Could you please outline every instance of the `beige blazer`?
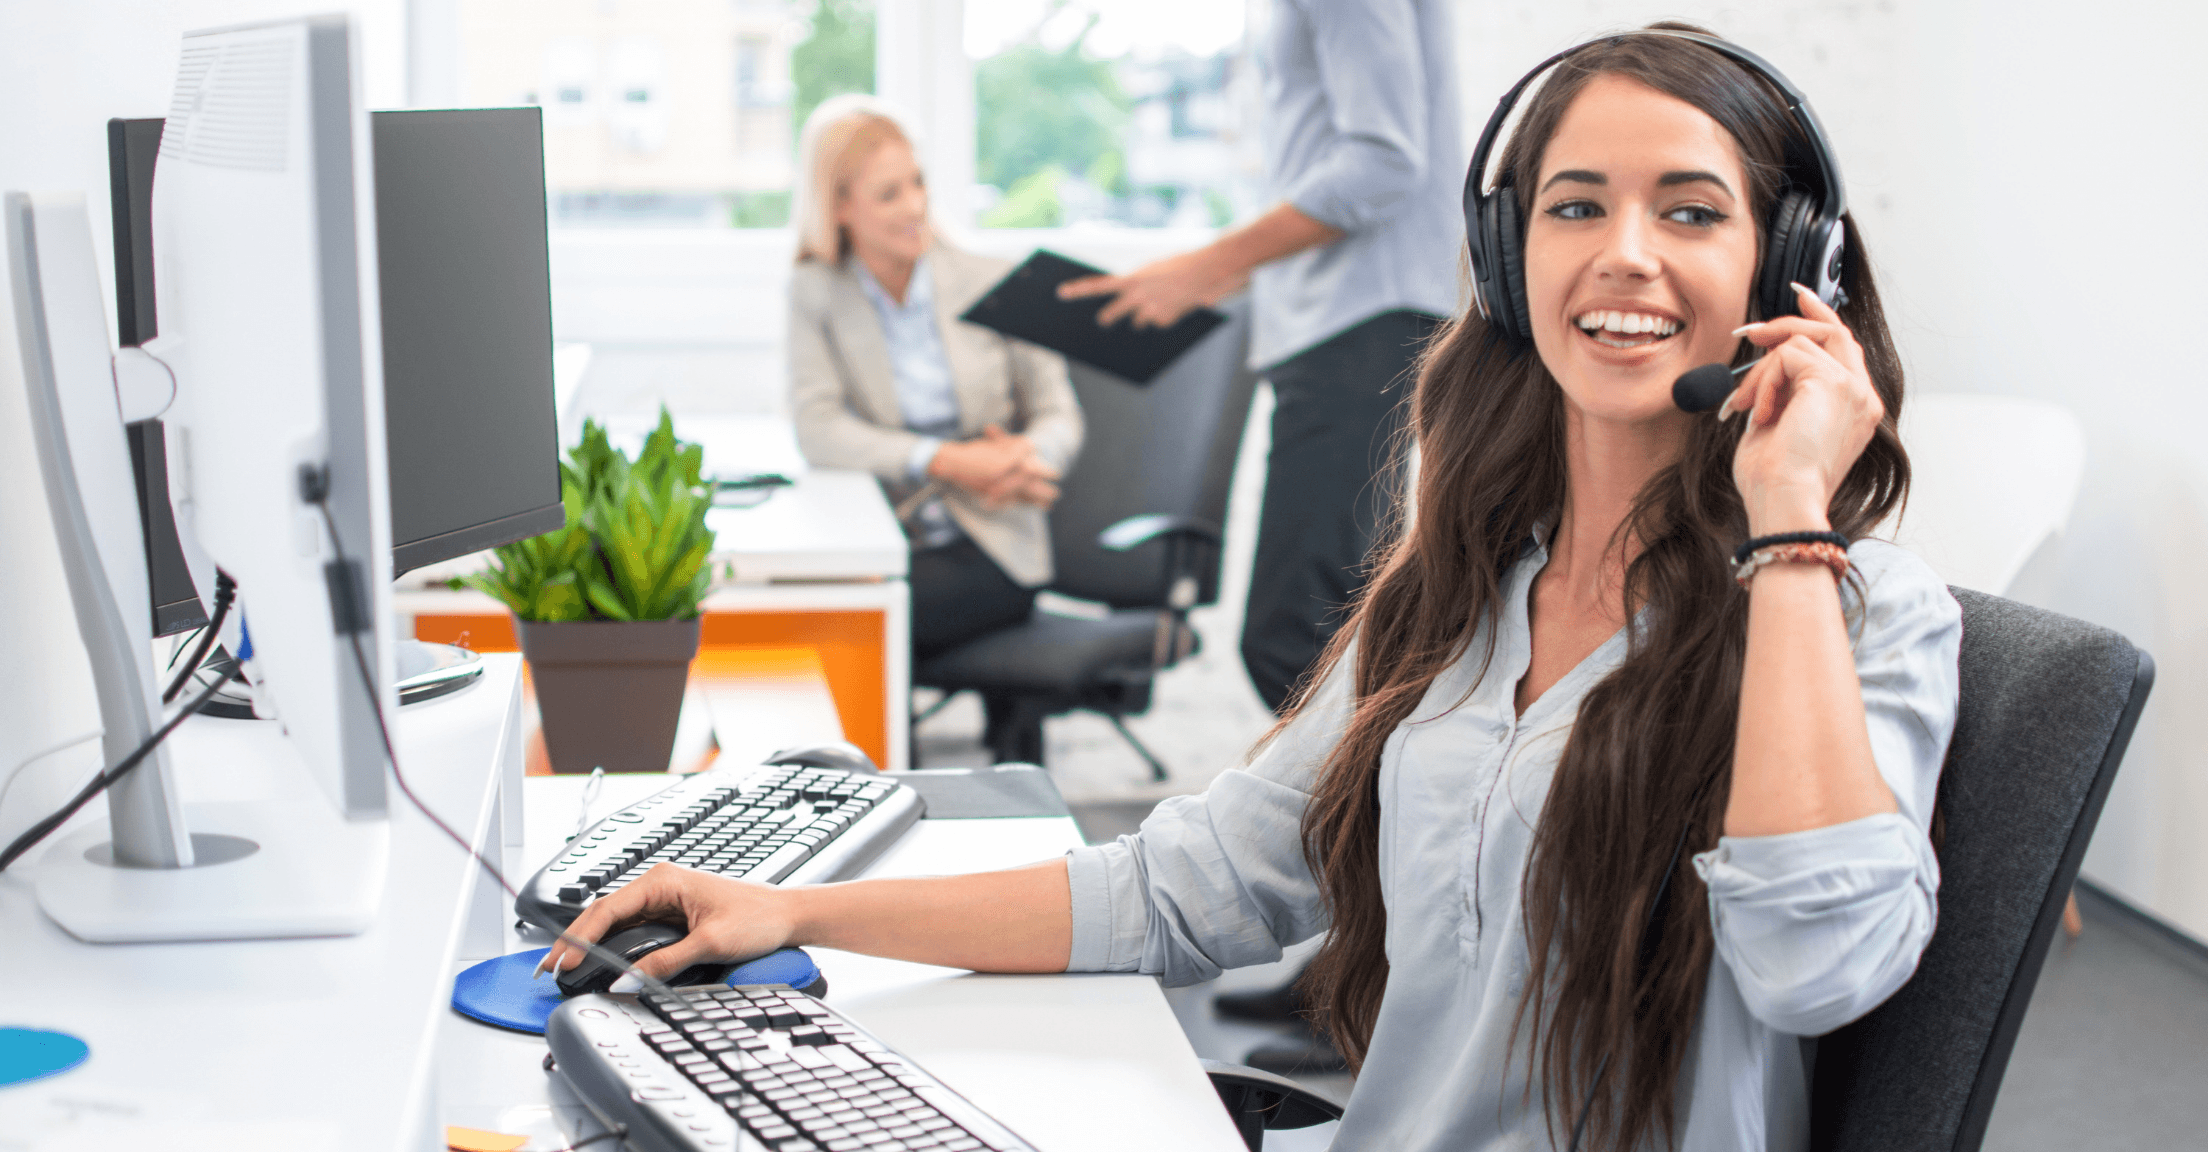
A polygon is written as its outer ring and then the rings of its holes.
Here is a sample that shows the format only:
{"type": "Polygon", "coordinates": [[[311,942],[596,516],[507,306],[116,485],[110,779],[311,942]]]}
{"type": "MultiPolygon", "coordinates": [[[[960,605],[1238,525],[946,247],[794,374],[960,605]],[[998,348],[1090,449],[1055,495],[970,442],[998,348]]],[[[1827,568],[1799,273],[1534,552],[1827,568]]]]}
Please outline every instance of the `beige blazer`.
{"type": "MultiPolygon", "coordinates": [[[[904,427],[881,321],[851,268],[806,260],[793,273],[788,343],[791,400],[799,446],[812,466],[864,470],[880,479],[894,504],[918,490],[907,474],[910,457],[920,436],[904,427]]],[[[1059,355],[957,318],[1012,268],[1007,262],[960,251],[938,240],[928,252],[938,325],[957,396],[961,436],[978,436],[989,423],[1028,436],[1043,459],[1065,472],[1081,446],[1084,424],[1059,355]]],[[[957,525],[1019,584],[1035,588],[1054,577],[1045,511],[1019,503],[992,512],[963,490],[944,484],[945,506],[957,525]]]]}

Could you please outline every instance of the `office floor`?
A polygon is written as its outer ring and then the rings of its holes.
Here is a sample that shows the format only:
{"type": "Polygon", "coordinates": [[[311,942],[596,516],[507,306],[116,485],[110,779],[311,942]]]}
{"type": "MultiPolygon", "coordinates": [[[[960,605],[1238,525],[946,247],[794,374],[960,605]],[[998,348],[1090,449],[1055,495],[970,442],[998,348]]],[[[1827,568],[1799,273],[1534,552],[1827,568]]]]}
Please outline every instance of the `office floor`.
{"type": "MultiPolygon", "coordinates": [[[[2087,931],[2077,940],[2057,936],[2020,1037],[1984,1146],[1990,1152],[2208,1148],[2208,956],[2172,942],[2116,906],[2083,891],[2080,900],[2087,931]]],[[[1221,602],[1193,617],[1207,648],[1160,679],[1153,711],[1129,724],[1170,766],[1171,779],[1154,785],[1143,762],[1100,717],[1055,717],[1046,728],[1047,759],[1086,836],[1095,843],[1133,830],[1161,797],[1202,791],[1218,773],[1237,765],[1272,719],[1245,679],[1236,650],[1269,428],[1270,395],[1260,389],[1238,466],[1229,518],[1221,602]]],[[[753,349],[669,352],[602,346],[576,397],[584,411],[649,413],[663,399],[679,413],[780,413],[780,372],[761,371],[753,349]]],[[[1237,1062],[1278,1030],[1220,1020],[1209,1011],[1210,997],[1220,991],[1267,987],[1287,977],[1297,959],[1229,973],[1213,984],[1168,993],[1200,1056],[1237,1062]]],[[[920,728],[917,751],[929,767],[985,763],[979,706],[970,697],[958,699],[920,728]]],[[[1330,1140],[1332,1125],[1268,1137],[1269,1152],[1317,1152],[1330,1140]]],[[[1347,1096],[1348,1077],[1307,1077],[1307,1085],[1338,1100],[1347,1096]]]]}

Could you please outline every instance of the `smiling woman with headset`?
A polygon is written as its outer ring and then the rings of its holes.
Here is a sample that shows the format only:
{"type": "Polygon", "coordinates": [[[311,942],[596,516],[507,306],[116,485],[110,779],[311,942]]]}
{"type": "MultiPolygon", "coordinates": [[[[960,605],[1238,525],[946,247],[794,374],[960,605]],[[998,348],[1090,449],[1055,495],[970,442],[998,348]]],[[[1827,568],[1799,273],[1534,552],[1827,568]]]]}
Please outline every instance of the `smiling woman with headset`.
{"type": "Polygon", "coordinates": [[[669,973],[710,952],[744,957],[793,941],[995,971],[1139,970],[1184,983],[1279,957],[1284,945],[1326,933],[1305,987],[1322,1023],[1361,1070],[1337,1139],[1340,1148],[1804,1149],[1812,1038],[1869,1012],[1908,979],[1934,927],[1939,872],[1930,837],[1934,788],[1955,720],[1960,612],[1930,569],[1895,546],[1858,538],[1900,503],[1909,469],[1895,432],[1902,378],[1832,155],[1801,95],[1756,56],[1681,24],[1593,41],[1545,63],[1504,98],[1480,143],[1465,197],[1479,305],[1440,334],[1422,369],[1410,422],[1421,456],[1415,502],[1312,687],[1242,769],[1224,773],[1204,795],[1164,801],[1136,835],[1010,873],[777,890],[663,867],[585,913],[572,930],[593,937],[618,920],[681,919],[691,934],[644,963],[669,973]],[[1673,381],[1707,362],[1750,365],[1714,419],[1673,405],[1673,381]],[[1545,75],[1506,142],[1502,129],[1533,80],[1545,75]]]}

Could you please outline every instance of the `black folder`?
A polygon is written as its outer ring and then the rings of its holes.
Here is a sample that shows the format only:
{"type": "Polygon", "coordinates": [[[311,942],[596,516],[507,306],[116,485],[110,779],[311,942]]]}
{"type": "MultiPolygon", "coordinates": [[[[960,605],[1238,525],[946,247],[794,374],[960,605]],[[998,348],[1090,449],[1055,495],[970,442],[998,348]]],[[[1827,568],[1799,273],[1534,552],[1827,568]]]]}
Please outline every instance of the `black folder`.
{"type": "Polygon", "coordinates": [[[1098,326],[1097,316],[1112,297],[1103,296],[1061,301],[1055,291],[1064,282],[1103,271],[1045,250],[1038,250],[977,301],[960,318],[1055,351],[1138,384],[1149,384],[1160,372],[1225,320],[1224,314],[1209,308],[1194,309],[1171,327],[1137,329],[1126,316],[1108,327],[1098,326]]]}

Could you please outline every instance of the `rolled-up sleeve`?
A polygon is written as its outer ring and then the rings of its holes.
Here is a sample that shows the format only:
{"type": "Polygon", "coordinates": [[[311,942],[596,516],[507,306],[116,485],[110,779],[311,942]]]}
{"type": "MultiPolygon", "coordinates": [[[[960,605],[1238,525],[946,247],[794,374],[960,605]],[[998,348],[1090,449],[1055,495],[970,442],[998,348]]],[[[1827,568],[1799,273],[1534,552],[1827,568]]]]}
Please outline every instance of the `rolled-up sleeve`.
{"type": "Polygon", "coordinates": [[[1317,884],[1303,857],[1299,827],[1315,781],[1348,716],[1347,667],[1338,669],[1308,706],[1246,767],[1224,773],[1202,794],[1163,801],[1136,833],[1068,855],[1074,929],[1068,971],[1136,971],[1160,976],[1168,986],[1213,979],[1224,969],[1278,960],[1284,947],[1315,935],[1327,925],[1317,884]]]}
{"type": "Polygon", "coordinates": [[[1428,162],[1427,91],[1417,18],[1409,0],[1362,0],[1356,3],[1311,3],[1306,17],[1314,28],[1317,62],[1329,107],[1334,137],[1317,161],[1288,183],[1284,199],[1307,216],[1345,233],[1386,223],[1420,187],[1428,162]]]}
{"type": "Polygon", "coordinates": [[[1866,541],[1850,551],[1865,588],[1850,613],[1858,627],[1855,648],[1873,757],[1900,811],[1785,835],[1722,838],[1717,848],[1694,858],[1698,873],[1707,884],[1718,956],[1730,967],[1749,1010],[1772,1029],[1799,1035],[1823,1035],[1868,1013],[1908,981],[1936,924],[1939,869],[1928,835],[1931,810],[1957,711],[1960,609],[1927,565],[1892,545],[1866,541]]]}

